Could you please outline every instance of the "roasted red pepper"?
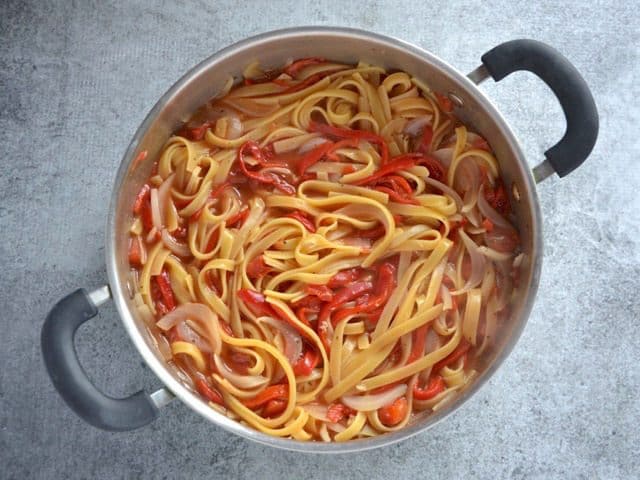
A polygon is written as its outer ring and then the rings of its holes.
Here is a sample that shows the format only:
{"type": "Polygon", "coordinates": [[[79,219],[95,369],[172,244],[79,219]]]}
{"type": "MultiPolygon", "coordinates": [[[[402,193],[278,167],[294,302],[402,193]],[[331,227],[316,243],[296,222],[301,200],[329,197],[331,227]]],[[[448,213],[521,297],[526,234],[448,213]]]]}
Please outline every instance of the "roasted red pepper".
{"type": "Polygon", "coordinates": [[[314,233],[316,232],[316,227],[312,220],[308,217],[306,213],[301,211],[297,210],[284,216],[298,220],[309,232],[314,233]]]}
{"type": "Polygon", "coordinates": [[[454,351],[449,355],[442,360],[434,364],[432,371],[437,373],[440,369],[453,363],[465,355],[470,348],[470,344],[464,339],[463,339],[454,351]]]}
{"type": "Polygon", "coordinates": [[[324,302],[330,302],[334,299],[334,294],[332,290],[326,285],[322,285],[308,284],[305,288],[305,292],[309,295],[313,295],[317,297],[324,302]]]}
{"type": "Polygon", "coordinates": [[[208,129],[215,125],[215,121],[206,121],[199,126],[193,127],[185,126],[178,131],[177,135],[181,136],[193,141],[199,141],[203,139],[208,129]]]}
{"type": "Polygon", "coordinates": [[[261,293],[248,289],[240,289],[238,292],[238,296],[247,306],[253,313],[259,316],[274,316],[274,311],[271,305],[266,301],[266,297],[261,293]]]}
{"type": "Polygon", "coordinates": [[[407,364],[410,364],[420,358],[424,355],[425,342],[427,333],[430,325],[426,324],[414,330],[412,337],[412,349],[410,354],[407,360],[407,364]]]}
{"type": "Polygon", "coordinates": [[[335,293],[333,301],[324,305],[320,311],[318,321],[319,334],[324,334],[326,342],[329,345],[327,333],[329,323],[336,325],[331,319],[333,312],[339,308],[345,303],[357,298],[368,291],[372,290],[374,284],[370,281],[358,281],[344,287],[335,293]]]}
{"type": "Polygon", "coordinates": [[[338,423],[346,417],[353,412],[353,410],[341,403],[333,403],[327,407],[327,418],[330,422],[334,423],[338,423]]]}
{"type": "Polygon", "coordinates": [[[413,391],[414,398],[420,400],[426,400],[430,399],[434,397],[440,393],[445,389],[445,384],[441,376],[435,375],[430,378],[429,382],[425,388],[420,388],[417,382],[414,384],[413,391]]]}
{"type": "Polygon", "coordinates": [[[142,266],[141,257],[142,259],[142,254],[141,250],[140,243],[137,237],[131,237],[129,241],[128,259],[131,266],[142,266]]]}
{"type": "Polygon", "coordinates": [[[492,188],[485,183],[484,190],[484,194],[487,201],[496,211],[503,215],[507,215],[511,211],[509,198],[506,192],[504,185],[501,180],[497,179],[496,182],[495,189],[490,189],[492,188]]]}
{"type": "Polygon", "coordinates": [[[342,139],[353,139],[369,141],[369,142],[378,146],[380,150],[381,161],[381,165],[385,165],[389,159],[389,153],[387,144],[382,137],[371,132],[360,130],[355,130],[347,128],[336,127],[326,124],[322,124],[312,121],[310,121],[309,130],[326,134],[327,135],[342,139]]]}
{"type": "Polygon", "coordinates": [[[363,274],[365,270],[360,267],[355,267],[348,269],[342,270],[338,272],[331,278],[327,284],[328,288],[336,288],[344,286],[349,284],[360,278],[363,274]]]}
{"type": "Polygon", "coordinates": [[[226,227],[233,227],[237,223],[239,223],[238,227],[240,227],[244,222],[249,215],[250,211],[248,207],[245,208],[236,213],[236,214],[229,217],[226,222],[226,227]]]}
{"type": "Polygon", "coordinates": [[[305,154],[298,164],[298,171],[299,175],[304,175],[307,169],[318,162],[331,150],[333,146],[333,142],[325,142],[315,147],[305,154]]]}
{"type": "Polygon", "coordinates": [[[252,279],[256,279],[260,278],[271,271],[271,267],[265,263],[263,254],[253,258],[247,265],[246,271],[248,276],[252,279]]]}
{"type": "Polygon", "coordinates": [[[293,370],[296,375],[302,376],[306,376],[310,375],[313,370],[319,362],[319,356],[315,349],[311,348],[306,350],[302,356],[294,366],[293,364],[293,370]]]}
{"type": "Polygon", "coordinates": [[[224,406],[223,398],[219,392],[209,385],[207,381],[199,377],[194,381],[196,389],[202,396],[206,398],[210,401],[217,404],[224,406]]]}
{"type": "Polygon", "coordinates": [[[437,92],[435,92],[435,96],[441,110],[446,113],[451,113],[453,110],[453,106],[452,102],[448,97],[441,94],[437,92]]]}
{"type": "MultiPolygon", "coordinates": [[[[384,305],[387,301],[395,287],[395,273],[396,269],[394,265],[389,262],[386,262],[380,265],[378,272],[378,277],[374,295],[364,296],[360,297],[363,301],[358,303],[353,307],[343,308],[335,312],[331,319],[332,324],[335,326],[342,320],[347,317],[359,313],[370,312],[384,305]]],[[[358,295],[365,293],[362,290],[358,295]]]]}
{"type": "Polygon", "coordinates": [[[248,408],[255,409],[272,400],[279,399],[286,400],[288,397],[288,386],[285,384],[277,384],[269,386],[259,393],[252,399],[244,399],[240,401],[248,408]]]}
{"type": "Polygon", "coordinates": [[[421,160],[424,159],[424,155],[419,153],[410,153],[408,154],[404,154],[394,158],[387,163],[382,165],[376,172],[369,176],[354,182],[355,185],[364,185],[376,182],[383,177],[401,170],[405,170],[414,166],[421,160]]]}
{"type": "Polygon", "coordinates": [[[160,275],[155,277],[162,296],[163,302],[167,309],[170,311],[174,310],[176,306],[172,289],[169,275],[167,271],[163,270],[160,275]]]}
{"type": "Polygon", "coordinates": [[[268,164],[258,144],[253,141],[247,141],[242,145],[238,151],[237,157],[241,170],[247,177],[264,184],[272,185],[277,189],[288,195],[292,195],[296,192],[295,188],[284,179],[278,175],[272,172],[255,171],[249,170],[243,157],[249,152],[262,166],[268,164]]]}
{"type": "Polygon", "coordinates": [[[418,164],[425,166],[429,171],[429,177],[437,181],[443,182],[445,178],[445,170],[441,163],[436,158],[429,156],[425,156],[418,164]]]}
{"type": "Polygon", "coordinates": [[[276,416],[282,413],[286,409],[287,403],[287,399],[278,399],[271,400],[266,404],[261,413],[263,417],[267,418],[271,418],[276,416]]]}
{"type": "Polygon", "coordinates": [[[408,412],[408,404],[407,400],[404,396],[398,398],[391,404],[383,407],[378,410],[378,416],[382,424],[390,427],[398,424],[405,418],[408,412]]]}
{"type": "Polygon", "coordinates": [[[428,125],[423,129],[422,135],[421,142],[417,150],[424,153],[429,153],[431,149],[431,145],[433,138],[433,130],[432,126],[428,125]]]}
{"type": "Polygon", "coordinates": [[[307,58],[303,58],[295,61],[283,69],[284,73],[294,78],[299,72],[301,70],[308,66],[313,65],[319,64],[326,63],[326,59],[319,57],[311,57],[307,58]]]}
{"type": "Polygon", "coordinates": [[[142,210],[144,202],[148,200],[150,196],[150,192],[151,188],[147,183],[141,189],[137,195],[134,203],[133,210],[134,214],[139,215],[142,210]]]}

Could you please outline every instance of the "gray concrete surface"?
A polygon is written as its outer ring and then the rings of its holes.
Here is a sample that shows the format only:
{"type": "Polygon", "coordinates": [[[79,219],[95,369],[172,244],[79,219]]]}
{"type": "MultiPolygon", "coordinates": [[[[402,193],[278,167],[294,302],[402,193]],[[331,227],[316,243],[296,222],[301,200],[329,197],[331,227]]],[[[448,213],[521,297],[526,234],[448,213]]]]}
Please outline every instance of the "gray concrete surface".
{"type": "MultiPolygon", "coordinates": [[[[640,230],[640,125],[638,121],[640,20],[637,2],[597,1],[540,2],[408,1],[359,3],[321,0],[312,3],[260,1],[237,6],[235,1],[21,2],[4,0],[0,5],[0,389],[0,478],[12,478],[639,478],[640,417],[639,320],[640,230]],[[466,72],[478,65],[480,55],[503,40],[529,36],[550,43],[565,53],[583,73],[592,89],[601,113],[601,137],[591,159],[570,177],[547,181],[538,189],[544,215],[546,250],[538,300],[522,339],[493,380],[461,410],[428,432],[387,449],[335,458],[277,451],[236,438],[207,423],[176,401],[152,425],[131,433],[106,433],[86,425],[61,402],[44,371],[39,345],[39,331],[48,309],[61,297],[79,286],[94,288],[105,283],[103,224],[116,168],[133,132],[160,95],[187,69],[219,48],[258,32],[300,24],[350,25],[392,35],[423,46],[466,72]]],[[[85,366],[98,385],[116,396],[159,386],[125,335],[112,306],[108,306],[78,334],[78,348],[85,366]]],[[[558,105],[540,81],[525,73],[483,87],[513,125],[532,164],[561,136],[565,125],[558,105]]]]}

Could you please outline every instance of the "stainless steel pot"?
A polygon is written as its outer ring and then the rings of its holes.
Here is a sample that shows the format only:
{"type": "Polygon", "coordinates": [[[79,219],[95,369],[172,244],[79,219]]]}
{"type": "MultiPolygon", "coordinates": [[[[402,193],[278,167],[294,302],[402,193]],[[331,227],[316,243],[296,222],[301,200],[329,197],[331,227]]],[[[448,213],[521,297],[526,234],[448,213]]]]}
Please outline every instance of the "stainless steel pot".
{"type": "Polygon", "coordinates": [[[370,449],[399,441],[427,429],[457,409],[484,384],[512,350],[524,327],[532,306],[538,285],[542,258],[541,219],[535,184],[555,172],[563,177],[582,163],[591,151],[597,137],[598,117],[594,101],[584,81],[572,65],[553,48],[531,40],[517,40],[500,45],[482,56],[482,65],[466,76],[427,51],[395,39],[353,29],[309,27],[276,31],[251,38],[224,49],[199,64],[179,80],[157,103],[140,126],[124,156],[117,175],[107,219],[106,256],[109,284],[90,293],[81,289],[64,298],[49,313],[42,330],[42,347],[45,363],[54,385],[71,408],[90,424],[109,430],[127,430],[143,426],[158,416],[160,408],[175,396],[213,424],[249,439],[279,448],[316,452],[340,452],[370,449]],[[400,69],[426,81],[434,90],[448,94],[455,107],[455,114],[487,139],[495,151],[511,194],[525,255],[511,320],[476,380],[445,408],[433,414],[422,417],[400,431],[368,439],[350,441],[344,444],[309,443],[271,437],[231,420],[212,409],[180,381],[172,367],[163,360],[135,309],[127,289],[127,240],[134,197],[150,173],[150,163],[134,168],[133,161],[141,151],[147,150],[151,159],[156,156],[169,136],[201,105],[220,91],[229,74],[239,77],[245,65],[257,59],[265,66],[280,66],[288,60],[307,56],[319,56],[343,62],[365,61],[391,69],[400,69]],[[114,399],[102,393],[89,380],[78,361],[73,341],[77,326],[96,315],[98,306],[112,297],[124,325],[140,354],[165,386],[150,395],[143,391],[123,399],[114,399]],[[497,81],[517,70],[530,70],[548,84],[560,101],[567,120],[567,131],[560,142],[545,153],[546,159],[531,171],[512,131],[496,108],[476,86],[491,76],[497,81]]]}

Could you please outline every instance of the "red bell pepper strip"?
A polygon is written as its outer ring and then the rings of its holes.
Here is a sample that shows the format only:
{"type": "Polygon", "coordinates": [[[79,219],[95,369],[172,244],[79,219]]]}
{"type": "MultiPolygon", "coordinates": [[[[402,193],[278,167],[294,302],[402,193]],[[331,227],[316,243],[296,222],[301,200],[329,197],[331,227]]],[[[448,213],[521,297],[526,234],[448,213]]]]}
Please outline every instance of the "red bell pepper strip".
{"type": "Polygon", "coordinates": [[[325,285],[321,285],[309,284],[305,288],[305,292],[309,295],[313,295],[317,297],[324,302],[331,302],[334,297],[334,292],[325,285]]]}
{"type": "Polygon", "coordinates": [[[431,125],[426,125],[422,133],[421,142],[417,150],[424,153],[429,153],[431,149],[431,145],[433,138],[433,129],[431,125]]]}
{"type": "Polygon", "coordinates": [[[210,401],[217,404],[224,406],[224,402],[222,397],[219,392],[218,392],[209,385],[207,381],[201,378],[197,378],[194,383],[195,383],[196,389],[201,395],[210,401]]]}
{"type": "Polygon", "coordinates": [[[248,276],[252,279],[256,279],[260,278],[271,271],[273,269],[265,263],[263,254],[253,258],[247,265],[246,271],[248,276]]]}
{"type": "Polygon", "coordinates": [[[360,278],[363,275],[364,271],[361,267],[355,267],[348,269],[342,270],[338,272],[331,278],[327,284],[328,288],[336,288],[344,286],[349,284],[360,278]]]}
{"type": "Polygon", "coordinates": [[[318,162],[331,150],[333,146],[333,142],[325,142],[315,147],[305,154],[298,164],[298,175],[304,175],[307,169],[318,162]]]}
{"type": "Polygon", "coordinates": [[[160,290],[164,304],[170,312],[176,308],[175,301],[168,272],[165,270],[163,270],[160,275],[156,276],[156,281],[160,290]]]}
{"type": "Polygon", "coordinates": [[[287,94],[296,92],[304,89],[316,83],[326,77],[331,72],[322,72],[310,76],[304,80],[294,85],[289,86],[288,88],[283,91],[271,94],[271,96],[287,94]]]}
{"type": "Polygon", "coordinates": [[[375,186],[374,189],[383,193],[386,193],[392,201],[403,204],[419,205],[419,203],[416,199],[412,198],[408,198],[389,188],[384,186],[375,186]]]}
{"type": "Polygon", "coordinates": [[[285,215],[285,217],[293,218],[302,224],[309,232],[314,233],[316,232],[316,227],[312,220],[302,211],[297,210],[285,215]]]}
{"type": "Polygon", "coordinates": [[[489,152],[491,152],[491,148],[487,141],[483,138],[482,137],[478,137],[477,139],[472,142],[472,147],[475,149],[483,150],[489,152]]]}
{"type": "Polygon", "coordinates": [[[231,227],[235,225],[235,224],[239,222],[240,226],[241,226],[249,215],[249,207],[245,207],[245,208],[241,210],[227,219],[226,225],[227,227],[231,227]]]}
{"type": "Polygon", "coordinates": [[[150,190],[142,199],[139,208],[138,207],[140,217],[142,222],[144,231],[150,231],[153,227],[153,223],[151,207],[150,200],[150,190]]]}
{"type": "Polygon", "coordinates": [[[248,408],[255,409],[272,400],[279,399],[287,400],[288,396],[288,386],[285,384],[276,384],[268,387],[259,393],[252,399],[242,399],[241,402],[248,408]]]}
{"type": "Polygon", "coordinates": [[[507,215],[511,211],[509,198],[506,192],[504,185],[501,180],[497,180],[495,188],[493,191],[486,183],[484,187],[484,194],[487,201],[494,209],[503,215],[507,215]]]}
{"type": "Polygon", "coordinates": [[[247,289],[239,289],[237,295],[247,306],[253,313],[259,316],[274,316],[274,311],[271,305],[266,301],[266,297],[262,294],[253,290],[247,289]]]}
{"type": "Polygon", "coordinates": [[[220,228],[217,228],[214,232],[210,234],[210,237],[208,242],[205,248],[205,253],[210,253],[218,242],[220,232],[220,228]]]}
{"type": "Polygon", "coordinates": [[[141,250],[140,243],[137,237],[131,237],[129,241],[128,258],[130,266],[142,266],[141,259],[142,255],[141,250]]]}
{"type": "Polygon", "coordinates": [[[365,140],[377,145],[380,149],[381,163],[383,166],[389,161],[389,155],[388,146],[382,137],[371,132],[360,130],[355,130],[347,128],[336,127],[326,124],[322,124],[312,121],[311,120],[309,127],[310,131],[318,132],[338,138],[343,139],[350,139],[365,140]]]}
{"type": "Polygon", "coordinates": [[[333,403],[328,406],[327,413],[327,418],[330,422],[334,423],[338,423],[346,417],[353,412],[353,410],[341,403],[333,403]]]}
{"type": "Polygon", "coordinates": [[[448,97],[441,94],[437,92],[435,92],[435,96],[438,103],[442,111],[446,113],[451,113],[453,110],[453,106],[452,102],[448,97]]]}
{"type": "Polygon", "coordinates": [[[487,232],[491,232],[493,230],[494,226],[493,222],[488,218],[485,218],[482,222],[482,226],[484,227],[487,232]]]}
{"type": "Polygon", "coordinates": [[[317,313],[319,309],[315,308],[304,307],[300,307],[295,311],[296,315],[300,321],[308,327],[312,327],[310,322],[307,316],[307,312],[312,312],[317,313]]]}
{"type": "Polygon", "coordinates": [[[315,349],[309,348],[311,349],[306,350],[302,357],[293,366],[293,370],[296,375],[302,376],[306,376],[310,375],[313,370],[319,362],[319,356],[315,349]]]}
{"type": "Polygon", "coordinates": [[[453,363],[466,354],[469,349],[470,349],[470,345],[467,341],[463,339],[454,351],[449,355],[442,360],[434,364],[432,371],[437,372],[444,367],[449,365],[453,363]]]}
{"type": "Polygon", "coordinates": [[[424,165],[429,170],[430,178],[435,180],[441,182],[445,179],[445,170],[441,163],[435,158],[430,156],[426,156],[417,164],[424,165]]]}
{"type": "Polygon", "coordinates": [[[382,424],[390,427],[398,424],[405,418],[408,412],[408,404],[407,400],[404,396],[398,398],[391,404],[383,407],[378,410],[378,416],[382,424]]]}
{"type": "Polygon", "coordinates": [[[336,325],[331,319],[332,313],[345,303],[357,298],[363,294],[369,291],[374,287],[372,281],[358,281],[344,287],[334,294],[334,298],[331,302],[324,305],[320,311],[318,319],[318,332],[328,352],[330,342],[328,338],[328,328],[329,324],[336,325]]]}
{"type": "MultiPolygon", "coordinates": [[[[348,316],[359,313],[370,312],[384,305],[387,301],[395,287],[395,275],[396,269],[394,265],[389,262],[385,262],[379,268],[378,278],[375,290],[375,295],[367,296],[363,302],[353,307],[343,308],[335,312],[331,320],[334,327],[342,320],[348,316]]],[[[364,291],[358,294],[364,293],[364,291]]]]}
{"type": "Polygon", "coordinates": [[[437,375],[431,377],[428,384],[425,388],[420,388],[417,382],[414,384],[413,391],[414,398],[420,400],[427,400],[433,398],[444,390],[446,386],[441,376],[437,375]]]}
{"type": "Polygon", "coordinates": [[[242,145],[238,151],[237,158],[240,165],[241,169],[246,176],[260,183],[272,185],[277,189],[288,195],[292,195],[296,192],[295,188],[280,176],[272,172],[253,171],[248,169],[244,159],[245,154],[248,152],[263,166],[267,163],[264,158],[264,156],[258,144],[252,141],[247,141],[242,145]]]}
{"type": "Polygon", "coordinates": [[[412,349],[406,363],[407,365],[412,363],[423,356],[424,354],[426,336],[430,325],[426,324],[414,330],[412,338],[412,349]]]}
{"type": "Polygon", "coordinates": [[[363,185],[375,182],[380,179],[392,173],[410,168],[418,164],[418,161],[424,158],[424,155],[419,153],[407,153],[394,158],[387,163],[382,165],[374,174],[354,182],[355,185],[363,185]]]}
{"type": "Polygon", "coordinates": [[[282,413],[286,408],[288,402],[284,399],[275,399],[268,401],[261,413],[263,417],[267,418],[271,418],[276,416],[282,413]]]}
{"type": "Polygon", "coordinates": [[[150,193],[151,187],[146,183],[141,189],[137,195],[134,203],[133,210],[134,214],[139,215],[141,212],[143,207],[143,203],[150,197],[150,193]]]}
{"type": "Polygon", "coordinates": [[[206,121],[200,125],[196,127],[187,127],[186,125],[180,129],[177,133],[178,136],[181,136],[193,141],[199,141],[203,139],[205,135],[207,130],[212,127],[215,123],[215,121],[206,121]]]}
{"type": "Polygon", "coordinates": [[[307,58],[303,58],[295,61],[283,69],[284,73],[294,78],[299,72],[299,71],[308,66],[313,65],[319,64],[326,63],[326,59],[319,57],[311,57],[307,58]]]}

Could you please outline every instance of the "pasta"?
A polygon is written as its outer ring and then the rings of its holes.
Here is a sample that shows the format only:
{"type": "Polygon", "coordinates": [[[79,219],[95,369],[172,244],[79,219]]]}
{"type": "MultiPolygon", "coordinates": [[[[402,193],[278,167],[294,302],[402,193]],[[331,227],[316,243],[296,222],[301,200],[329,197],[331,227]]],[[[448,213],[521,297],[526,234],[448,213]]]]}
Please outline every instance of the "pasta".
{"type": "Polygon", "coordinates": [[[477,373],[479,358],[490,349],[509,313],[519,241],[496,160],[488,143],[459,122],[452,114],[451,102],[405,72],[390,72],[369,64],[346,65],[309,57],[272,71],[263,71],[257,63],[246,68],[244,81],[202,107],[165,145],[134,204],[129,250],[135,304],[166,359],[175,366],[186,383],[216,410],[269,435],[315,441],[341,441],[378,435],[405,427],[418,413],[437,411],[468,385],[477,373]]]}

